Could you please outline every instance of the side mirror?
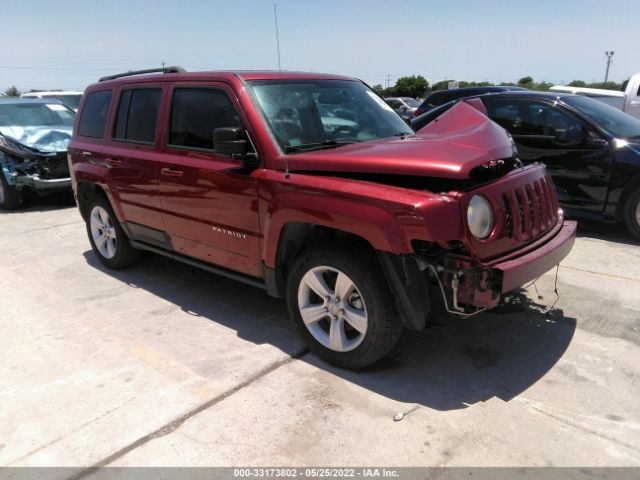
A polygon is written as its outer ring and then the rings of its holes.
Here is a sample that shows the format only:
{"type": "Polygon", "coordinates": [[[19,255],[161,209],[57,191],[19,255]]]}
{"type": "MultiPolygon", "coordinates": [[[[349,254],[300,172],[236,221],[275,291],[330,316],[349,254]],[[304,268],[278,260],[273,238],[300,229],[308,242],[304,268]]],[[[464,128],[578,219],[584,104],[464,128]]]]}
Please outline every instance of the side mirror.
{"type": "Polygon", "coordinates": [[[228,156],[232,158],[242,160],[247,168],[255,168],[257,165],[257,155],[253,150],[251,143],[247,139],[242,128],[238,127],[222,127],[214,129],[213,135],[214,151],[218,154],[228,156]]]}
{"type": "Polygon", "coordinates": [[[214,151],[219,154],[233,157],[237,155],[243,155],[248,153],[249,145],[247,141],[244,137],[242,129],[238,127],[222,127],[214,129],[213,135],[214,151]]]}
{"type": "Polygon", "coordinates": [[[609,142],[603,138],[598,135],[591,133],[587,136],[587,138],[588,144],[594,147],[599,148],[604,148],[609,146],[609,142]]]}

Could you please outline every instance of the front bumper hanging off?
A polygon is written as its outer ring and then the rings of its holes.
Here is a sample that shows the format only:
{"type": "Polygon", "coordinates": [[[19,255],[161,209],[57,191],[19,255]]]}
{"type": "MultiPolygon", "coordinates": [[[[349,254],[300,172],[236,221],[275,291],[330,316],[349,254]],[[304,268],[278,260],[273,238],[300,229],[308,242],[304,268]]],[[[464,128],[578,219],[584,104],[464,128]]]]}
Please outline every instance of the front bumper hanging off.
{"type": "Polygon", "coordinates": [[[454,313],[468,313],[462,305],[479,309],[485,309],[497,306],[502,295],[535,280],[558,264],[568,255],[574,245],[577,225],[575,221],[564,221],[551,231],[526,248],[486,263],[479,263],[467,257],[452,255],[446,257],[442,266],[438,266],[438,280],[449,292],[454,313]]]}

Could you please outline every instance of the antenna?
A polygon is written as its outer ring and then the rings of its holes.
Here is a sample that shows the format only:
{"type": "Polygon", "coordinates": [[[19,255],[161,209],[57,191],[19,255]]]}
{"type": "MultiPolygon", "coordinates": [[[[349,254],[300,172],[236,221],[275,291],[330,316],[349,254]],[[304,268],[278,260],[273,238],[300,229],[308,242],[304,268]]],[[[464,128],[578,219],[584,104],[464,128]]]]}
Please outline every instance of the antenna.
{"type": "Polygon", "coordinates": [[[277,4],[273,4],[274,10],[275,29],[276,37],[277,50],[278,66],[278,70],[281,71],[281,59],[280,55],[279,36],[278,22],[277,11],[277,4]]]}
{"type": "MultiPolygon", "coordinates": [[[[275,30],[276,36],[277,55],[278,61],[278,70],[281,74],[281,61],[279,41],[278,16],[277,18],[277,4],[274,3],[273,7],[274,11],[275,30]]],[[[285,179],[288,179],[290,176],[288,162],[288,156],[285,151],[285,179]]]]}

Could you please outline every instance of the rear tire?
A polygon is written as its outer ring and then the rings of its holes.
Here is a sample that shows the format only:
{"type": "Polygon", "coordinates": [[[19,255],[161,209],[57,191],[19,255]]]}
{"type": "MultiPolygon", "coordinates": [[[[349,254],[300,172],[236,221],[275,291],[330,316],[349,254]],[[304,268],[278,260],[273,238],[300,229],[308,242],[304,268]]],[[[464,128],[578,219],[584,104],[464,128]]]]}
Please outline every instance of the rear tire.
{"type": "Polygon", "coordinates": [[[22,196],[20,191],[18,191],[14,185],[9,185],[9,184],[2,170],[0,170],[0,208],[7,210],[13,210],[17,208],[21,205],[22,201],[22,196]]]}
{"type": "Polygon", "coordinates": [[[329,363],[343,368],[358,369],[371,365],[388,354],[399,341],[403,330],[395,304],[376,257],[372,252],[342,249],[329,245],[314,248],[302,253],[295,261],[287,282],[287,302],[290,315],[311,351],[329,363]]]}
{"type": "Polygon", "coordinates": [[[120,225],[108,200],[102,196],[94,196],[88,200],[86,208],[87,215],[86,222],[88,237],[95,255],[104,266],[110,269],[123,269],[135,263],[141,255],[141,251],[133,247],[124,231],[120,225]]]}
{"type": "Polygon", "coordinates": [[[623,211],[623,215],[626,226],[630,234],[638,240],[640,240],[640,187],[636,187],[636,189],[630,193],[625,202],[623,211]]]}

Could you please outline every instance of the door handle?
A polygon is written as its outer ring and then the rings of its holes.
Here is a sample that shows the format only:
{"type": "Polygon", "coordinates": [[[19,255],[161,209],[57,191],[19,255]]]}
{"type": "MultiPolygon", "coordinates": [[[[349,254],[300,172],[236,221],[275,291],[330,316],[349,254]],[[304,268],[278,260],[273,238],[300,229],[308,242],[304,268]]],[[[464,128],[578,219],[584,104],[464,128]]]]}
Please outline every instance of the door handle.
{"type": "Polygon", "coordinates": [[[184,172],[182,171],[171,168],[162,168],[160,171],[162,175],[164,175],[174,177],[179,177],[183,176],[184,172]]]}
{"type": "Polygon", "coordinates": [[[111,158],[106,158],[105,161],[106,166],[110,168],[120,166],[122,165],[123,161],[119,159],[111,158]]]}
{"type": "Polygon", "coordinates": [[[630,104],[632,106],[636,106],[640,105],[640,101],[631,101],[630,104]]]}
{"type": "Polygon", "coordinates": [[[83,157],[88,157],[92,156],[92,153],[88,151],[82,151],[81,154],[83,157]]]}

